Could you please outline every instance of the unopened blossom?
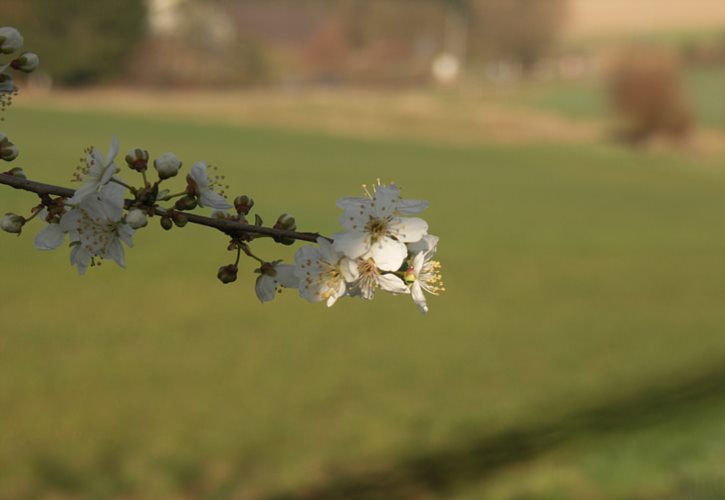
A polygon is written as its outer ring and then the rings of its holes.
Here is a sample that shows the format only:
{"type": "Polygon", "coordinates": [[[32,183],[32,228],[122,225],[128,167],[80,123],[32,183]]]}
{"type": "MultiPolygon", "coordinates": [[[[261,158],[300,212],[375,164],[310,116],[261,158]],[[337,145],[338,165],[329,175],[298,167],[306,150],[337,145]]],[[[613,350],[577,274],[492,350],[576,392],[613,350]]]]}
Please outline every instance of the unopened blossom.
{"type": "Polygon", "coordinates": [[[100,188],[108,183],[116,172],[117,168],[114,161],[119,149],[118,139],[114,136],[109,150],[104,160],[97,148],[93,147],[89,150],[85,159],[84,164],[75,175],[75,180],[82,181],[83,185],[77,190],[72,198],[68,200],[68,204],[78,204],[86,197],[92,193],[97,192],[100,188]]]}
{"type": "Polygon", "coordinates": [[[183,163],[172,153],[168,152],[163,154],[154,160],[154,168],[156,169],[160,179],[166,179],[171,178],[177,175],[183,163]]]}
{"type": "Polygon", "coordinates": [[[19,154],[19,150],[17,146],[9,140],[5,134],[0,133],[0,159],[7,161],[12,161],[16,159],[19,154]]]}
{"type": "Polygon", "coordinates": [[[273,300],[277,292],[283,288],[298,288],[299,284],[299,279],[295,273],[295,266],[287,264],[281,264],[279,260],[275,262],[267,263],[262,264],[260,268],[256,270],[260,275],[257,279],[255,285],[255,291],[257,296],[262,303],[273,300]]]}
{"type": "Polygon", "coordinates": [[[34,71],[39,65],[39,58],[37,54],[30,52],[25,52],[17,58],[11,62],[11,66],[15,69],[22,71],[26,73],[30,73],[34,71]]]}
{"type": "Polygon", "coordinates": [[[146,213],[141,210],[137,208],[129,210],[126,216],[126,222],[133,230],[139,229],[145,227],[148,223],[148,219],[146,213]]]}
{"type": "Polygon", "coordinates": [[[22,48],[24,41],[23,37],[18,30],[12,27],[0,27],[0,53],[6,54],[10,54],[22,48]]]}
{"type": "Polygon", "coordinates": [[[21,216],[13,213],[7,213],[0,221],[0,229],[6,232],[14,234],[20,234],[25,223],[25,219],[21,216]]]}
{"type": "Polygon", "coordinates": [[[297,265],[295,272],[300,281],[299,290],[302,297],[311,302],[318,302],[325,301],[327,306],[330,307],[347,292],[347,283],[355,281],[359,276],[357,264],[344,256],[341,252],[336,251],[331,243],[321,236],[317,241],[319,247],[303,246],[297,251],[295,259],[297,265]]]}
{"type": "Polygon", "coordinates": [[[187,176],[188,188],[190,192],[198,196],[199,200],[199,206],[203,207],[207,207],[219,210],[227,210],[233,207],[216,189],[222,189],[218,182],[210,180],[207,174],[207,165],[203,162],[197,162],[192,167],[189,175],[187,176]]]}
{"type": "Polygon", "coordinates": [[[428,225],[423,219],[412,217],[400,217],[401,209],[407,210],[411,208],[401,204],[399,189],[394,185],[378,187],[370,199],[361,198],[343,201],[344,213],[340,222],[347,231],[335,236],[335,248],[351,259],[364,258],[372,258],[378,269],[385,271],[397,271],[402,265],[408,253],[405,243],[418,241],[427,233],[428,225]]]}
{"type": "Polygon", "coordinates": [[[423,313],[428,313],[428,307],[423,291],[433,295],[437,295],[441,292],[445,291],[441,276],[441,264],[433,259],[437,249],[438,237],[430,235],[425,237],[419,242],[413,245],[412,247],[419,250],[413,254],[408,268],[405,273],[405,280],[409,285],[412,299],[423,313]]]}
{"type": "Polygon", "coordinates": [[[375,292],[378,288],[396,294],[406,294],[411,293],[409,289],[401,278],[392,273],[382,273],[380,269],[372,258],[362,258],[355,261],[351,261],[351,265],[355,266],[357,271],[357,277],[349,286],[348,293],[353,296],[358,295],[367,300],[373,299],[375,292]]]}
{"type": "Polygon", "coordinates": [[[149,158],[149,152],[140,148],[135,148],[130,150],[129,150],[125,157],[125,161],[130,168],[138,172],[144,172],[147,170],[149,158]]]}

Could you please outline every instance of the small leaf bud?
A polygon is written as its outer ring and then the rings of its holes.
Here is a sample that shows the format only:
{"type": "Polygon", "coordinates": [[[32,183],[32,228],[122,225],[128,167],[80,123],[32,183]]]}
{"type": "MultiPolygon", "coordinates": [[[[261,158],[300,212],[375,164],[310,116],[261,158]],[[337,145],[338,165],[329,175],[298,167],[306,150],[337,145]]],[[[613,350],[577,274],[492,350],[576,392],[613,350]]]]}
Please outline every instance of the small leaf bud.
{"type": "Polygon", "coordinates": [[[23,169],[19,167],[15,167],[10,170],[7,173],[12,176],[18,177],[23,179],[27,179],[27,177],[25,174],[23,169]]]}
{"type": "Polygon", "coordinates": [[[285,213],[280,216],[274,226],[275,229],[287,230],[291,231],[295,231],[297,227],[295,218],[290,215],[285,213]]]}
{"type": "Polygon", "coordinates": [[[171,215],[172,220],[175,225],[180,228],[185,226],[188,222],[188,217],[186,214],[179,212],[174,211],[171,215]]]}
{"type": "Polygon", "coordinates": [[[174,207],[178,210],[192,210],[197,207],[197,198],[192,195],[185,195],[177,200],[174,207]]]}
{"type": "Polygon", "coordinates": [[[262,217],[259,214],[255,214],[255,225],[258,226],[263,226],[263,221],[262,217]]]}
{"type": "Polygon", "coordinates": [[[234,204],[237,212],[242,215],[248,215],[250,211],[254,205],[254,200],[246,195],[235,197],[234,204]]]}
{"type": "Polygon", "coordinates": [[[168,231],[172,229],[173,225],[173,223],[170,217],[166,216],[162,216],[160,220],[160,223],[163,229],[168,231]]]}
{"type": "Polygon", "coordinates": [[[39,58],[37,54],[30,52],[25,52],[17,58],[11,62],[11,66],[15,69],[27,73],[31,73],[38,67],[39,63],[39,58]]]}
{"type": "Polygon", "coordinates": [[[129,167],[130,168],[138,172],[143,172],[147,170],[149,158],[149,154],[148,151],[138,148],[136,148],[129,151],[125,157],[125,160],[129,167]]]}
{"type": "MultiPolygon", "coordinates": [[[[282,214],[278,219],[274,226],[274,229],[292,231],[296,231],[296,222],[294,218],[289,214],[282,214]]],[[[293,238],[281,237],[275,237],[274,239],[275,241],[284,245],[290,245],[294,244],[295,240],[293,238]]]]}
{"type": "Polygon", "coordinates": [[[12,27],[0,27],[0,53],[6,54],[10,54],[18,50],[23,46],[24,40],[18,30],[12,27]]]}
{"type": "Polygon", "coordinates": [[[14,234],[19,234],[22,232],[22,228],[26,221],[23,217],[16,214],[11,213],[7,213],[0,221],[0,229],[6,232],[14,234]]]}
{"type": "Polygon", "coordinates": [[[146,214],[140,209],[134,208],[129,211],[126,216],[126,222],[133,230],[139,229],[145,227],[148,223],[148,219],[146,214]]]}
{"type": "Polygon", "coordinates": [[[234,264],[220,267],[217,277],[222,283],[227,284],[231,283],[237,280],[238,268],[234,264]]]}
{"type": "Polygon", "coordinates": [[[172,153],[168,152],[163,154],[154,160],[154,167],[157,171],[160,179],[164,180],[173,177],[177,175],[183,163],[172,153]]]}

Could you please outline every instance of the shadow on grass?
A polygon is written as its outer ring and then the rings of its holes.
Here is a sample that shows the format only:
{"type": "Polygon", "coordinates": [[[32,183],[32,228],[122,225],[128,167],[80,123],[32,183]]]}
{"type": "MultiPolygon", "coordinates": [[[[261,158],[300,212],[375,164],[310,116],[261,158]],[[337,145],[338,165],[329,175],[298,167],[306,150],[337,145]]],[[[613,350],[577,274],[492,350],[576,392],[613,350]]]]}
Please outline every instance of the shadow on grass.
{"type": "Polygon", "coordinates": [[[506,467],[528,461],[559,446],[589,439],[601,438],[613,433],[625,432],[664,422],[721,401],[725,395],[725,362],[712,371],[685,379],[657,385],[638,392],[577,411],[558,419],[515,427],[495,434],[475,436],[466,442],[433,449],[422,455],[406,458],[385,468],[345,474],[331,479],[326,483],[293,492],[280,493],[269,496],[267,500],[397,499],[404,499],[446,495],[475,483],[480,483],[506,467]]]}

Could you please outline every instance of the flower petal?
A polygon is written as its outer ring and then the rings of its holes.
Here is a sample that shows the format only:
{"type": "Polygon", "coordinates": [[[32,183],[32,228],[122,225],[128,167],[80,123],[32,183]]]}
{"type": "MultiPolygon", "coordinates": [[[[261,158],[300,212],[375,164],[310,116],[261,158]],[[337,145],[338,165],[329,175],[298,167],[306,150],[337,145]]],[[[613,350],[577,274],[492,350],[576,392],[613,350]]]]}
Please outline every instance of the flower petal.
{"type": "Polygon", "coordinates": [[[348,231],[350,232],[339,233],[335,236],[333,245],[335,249],[350,258],[355,259],[367,253],[370,249],[371,243],[369,234],[359,231],[348,231]]]}
{"type": "Polygon", "coordinates": [[[427,313],[429,309],[427,305],[426,300],[421,287],[417,281],[412,284],[411,289],[410,289],[413,301],[414,301],[421,311],[423,313],[427,313]]]}
{"type": "Polygon", "coordinates": [[[375,263],[378,268],[384,271],[397,271],[402,265],[408,254],[407,248],[404,243],[385,237],[372,244],[370,252],[375,263]]]}
{"type": "Polygon", "coordinates": [[[34,244],[37,249],[46,251],[49,250],[53,250],[59,247],[63,242],[65,233],[60,224],[52,223],[54,224],[49,224],[37,234],[35,239],[34,244]]]}
{"type": "Polygon", "coordinates": [[[255,285],[255,291],[257,296],[262,303],[268,302],[274,299],[276,294],[275,284],[273,279],[267,275],[260,275],[257,279],[255,285]]]}
{"type": "Polygon", "coordinates": [[[202,191],[200,197],[199,204],[201,207],[205,207],[212,208],[219,210],[227,210],[233,207],[222,195],[208,189],[207,189],[202,191]]]}
{"type": "Polygon", "coordinates": [[[276,274],[274,278],[277,283],[284,287],[289,288],[298,288],[300,281],[296,275],[295,270],[296,266],[288,264],[279,264],[275,266],[276,274]]]}
{"type": "Polygon", "coordinates": [[[403,199],[398,202],[397,207],[397,213],[403,215],[413,215],[418,214],[422,212],[429,207],[429,202],[425,200],[403,199]]]}
{"type": "Polygon", "coordinates": [[[107,250],[106,248],[106,254],[102,256],[105,258],[110,258],[117,262],[120,267],[125,268],[125,257],[123,248],[119,239],[115,238],[109,243],[107,250]]]}
{"type": "Polygon", "coordinates": [[[375,216],[379,218],[384,218],[393,215],[396,210],[397,205],[400,199],[400,191],[398,187],[393,184],[390,185],[378,187],[375,193],[373,202],[372,203],[372,211],[375,216]]]}
{"type": "Polygon", "coordinates": [[[406,294],[411,293],[409,289],[405,284],[402,279],[397,276],[393,274],[381,274],[378,280],[380,288],[389,292],[397,294],[406,294]]]}
{"type": "Polygon", "coordinates": [[[405,243],[418,241],[428,232],[428,223],[421,218],[409,217],[404,218],[396,217],[389,224],[389,228],[390,234],[400,241],[405,243]]]}

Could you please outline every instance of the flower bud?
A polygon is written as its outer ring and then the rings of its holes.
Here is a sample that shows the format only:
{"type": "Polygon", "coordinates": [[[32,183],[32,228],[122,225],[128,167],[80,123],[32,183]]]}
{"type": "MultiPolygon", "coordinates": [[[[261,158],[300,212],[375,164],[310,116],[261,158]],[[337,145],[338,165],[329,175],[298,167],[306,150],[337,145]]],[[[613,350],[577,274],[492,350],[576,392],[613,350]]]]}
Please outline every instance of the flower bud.
{"type": "Polygon", "coordinates": [[[126,222],[133,230],[139,229],[145,227],[148,223],[148,219],[146,214],[141,210],[137,208],[129,210],[126,216],[126,222]]]}
{"type": "Polygon", "coordinates": [[[246,195],[242,195],[235,198],[234,203],[235,208],[238,213],[244,215],[248,215],[250,211],[254,205],[254,200],[246,195]]]}
{"type": "Polygon", "coordinates": [[[0,53],[10,54],[18,50],[23,46],[24,40],[18,30],[12,27],[0,27],[0,53]]]}
{"type": "Polygon", "coordinates": [[[14,167],[7,172],[9,175],[24,179],[27,179],[27,176],[25,174],[23,169],[19,167],[14,167]]]}
{"type": "Polygon", "coordinates": [[[0,158],[6,161],[12,161],[18,157],[19,151],[16,145],[9,141],[9,139],[4,134],[0,133],[0,158]]]}
{"type": "Polygon", "coordinates": [[[7,213],[0,221],[0,229],[6,232],[16,234],[20,234],[25,223],[25,219],[21,216],[11,213],[7,213]]]}
{"type": "Polygon", "coordinates": [[[185,195],[177,200],[174,207],[178,210],[193,210],[197,205],[197,200],[195,196],[191,195],[185,195]]]}
{"type": "Polygon", "coordinates": [[[125,160],[129,167],[130,168],[138,172],[143,172],[147,170],[148,163],[149,159],[149,155],[148,151],[138,148],[129,151],[125,157],[125,160]]]}
{"type": "Polygon", "coordinates": [[[34,71],[39,65],[39,58],[37,54],[30,52],[26,52],[11,62],[11,66],[15,69],[26,73],[30,73],[34,71]]]}
{"type": "Polygon", "coordinates": [[[232,264],[232,265],[223,266],[219,269],[217,277],[222,283],[227,284],[231,283],[237,280],[238,269],[237,266],[232,264]]]}
{"type": "Polygon", "coordinates": [[[173,177],[177,175],[183,163],[172,153],[168,152],[161,155],[161,156],[154,160],[154,166],[158,173],[160,179],[164,180],[173,177]]]}
{"type": "Polygon", "coordinates": [[[186,226],[188,222],[188,216],[182,212],[178,212],[174,211],[171,215],[171,218],[173,222],[176,226],[181,228],[182,227],[186,226]]]}
{"type": "Polygon", "coordinates": [[[278,219],[274,226],[275,229],[294,231],[296,230],[296,219],[289,214],[282,214],[278,219]]]}
{"type": "Polygon", "coordinates": [[[162,216],[160,220],[160,223],[163,229],[167,231],[172,229],[173,227],[173,223],[170,217],[166,216],[162,216]]]}
{"type": "MultiPolygon", "coordinates": [[[[280,230],[295,231],[296,229],[296,222],[294,218],[289,214],[282,214],[277,221],[273,227],[280,230]]],[[[275,241],[284,245],[290,245],[294,244],[295,240],[291,238],[281,237],[275,237],[274,239],[275,241]]]]}

